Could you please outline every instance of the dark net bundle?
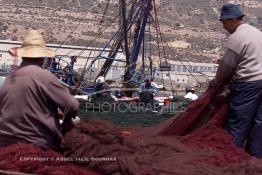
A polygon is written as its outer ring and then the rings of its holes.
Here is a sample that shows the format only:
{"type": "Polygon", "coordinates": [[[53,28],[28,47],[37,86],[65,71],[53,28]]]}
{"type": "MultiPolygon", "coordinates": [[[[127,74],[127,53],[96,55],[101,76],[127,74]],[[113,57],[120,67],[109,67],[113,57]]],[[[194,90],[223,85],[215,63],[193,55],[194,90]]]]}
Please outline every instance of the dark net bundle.
{"type": "Polygon", "coordinates": [[[32,145],[26,144],[15,144],[8,147],[0,149],[0,170],[16,172],[20,172],[33,174],[46,175],[73,175],[71,174],[78,175],[95,175],[95,173],[89,169],[75,165],[71,161],[67,160],[59,153],[50,150],[48,151],[44,151],[32,145]]]}
{"type": "Polygon", "coordinates": [[[63,143],[65,151],[66,149],[65,155],[69,157],[74,157],[88,158],[92,161],[78,161],[77,163],[91,168],[102,174],[128,174],[132,175],[157,174],[190,174],[193,170],[197,174],[202,174],[203,172],[199,166],[194,166],[191,164],[201,160],[203,161],[214,154],[208,151],[197,149],[193,149],[185,145],[178,139],[170,137],[156,136],[142,136],[138,137],[126,136],[121,128],[118,127],[107,121],[91,119],[80,124],[65,136],[63,143]],[[116,158],[110,161],[92,160],[93,157],[100,158],[116,158]],[[184,167],[182,169],[178,167],[184,167]]]}

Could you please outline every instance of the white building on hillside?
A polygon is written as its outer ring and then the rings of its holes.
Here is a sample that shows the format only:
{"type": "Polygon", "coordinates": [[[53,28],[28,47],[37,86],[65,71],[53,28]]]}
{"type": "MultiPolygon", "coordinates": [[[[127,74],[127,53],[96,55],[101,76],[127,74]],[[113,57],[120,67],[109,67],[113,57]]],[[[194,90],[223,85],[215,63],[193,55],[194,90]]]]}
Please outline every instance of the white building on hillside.
{"type": "MultiPolygon", "coordinates": [[[[168,86],[171,84],[177,87],[184,87],[188,85],[195,85],[208,82],[211,79],[213,79],[217,70],[217,64],[207,63],[184,62],[182,63],[178,61],[168,60],[169,61],[162,62],[160,66],[155,60],[152,65],[157,68],[154,69],[154,77],[157,82],[163,82],[168,86]]],[[[62,58],[60,59],[64,61],[60,61],[64,66],[70,62],[70,57],[77,56],[77,61],[74,66],[75,70],[83,69],[85,64],[90,65],[93,61],[101,52],[103,48],[90,48],[79,46],[63,45],[47,44],[47,47],[54,50],[57,54],[57,58],[62,58]]],[[[9,55],[8,50],[13,47],[21,47],[21,42],[2,40],[0,40],[0,69],[4,70],[11,71],[11,67],[14,63],[14,58],[9,55]]],[[[125,55],[120,51],[117,55],[115,59],[119,61],[114,61],[105,79],[117,80],[121,80],[123,78],[125,65],[125,55]]],[[[105,49],[99,60],[96,60],[87,75],[91,79],[97,76],[108,54],[109,50],[105,49]]],[[[137,67],[141,67],[142,62],[138,60],[137,67]]],[[[21,58],[18,58],[18,66],[21,61],[21,58]]],[[[148,67],[149,63],[144,63],[148,67]]]]}
{"type": "Polygon", "coordinates": [[[177,86],[175,87],[185,87],[189,85],[192,86],[196,86],[199,84],[207,83],[209,80],[213,79],[217,70],[217,64],[209,63],[204,63],[186,62],[182,62],[171,60],[167,60],[169,61],[162,62],[160,67],[161,68],[156,70],[154,75],[155,79],[159,80],[163,79],[168,82],[173,81],[171,82],[177,86]]]}

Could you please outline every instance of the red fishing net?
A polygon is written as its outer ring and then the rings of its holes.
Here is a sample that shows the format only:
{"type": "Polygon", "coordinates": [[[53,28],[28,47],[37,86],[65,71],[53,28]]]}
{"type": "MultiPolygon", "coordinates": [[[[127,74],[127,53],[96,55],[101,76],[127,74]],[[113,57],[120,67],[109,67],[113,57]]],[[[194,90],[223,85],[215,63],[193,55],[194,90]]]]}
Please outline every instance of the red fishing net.
{"type": "Polygon", "coordinates": [[[217,96],[215,90],[209,90],[199,100],[190,104],[183,113],[163,123],[150,128],[135,128],[122,130],[108,122],[100,120],[89,120],[79,125],[70,133],[64,138],[64,145],[66,145],[66,156],[78,156],[91,157],[96,155],[104,157],[116,156],[116,161],[109,164],[114,166],[114,171],[106,167],[104,163],[97,162],[93,164],[89,162],[85,164],[103,174],[111,174],[115,173],[126,174],[223,174],[239,174],[238,169],[242,170],[242,174],[250,174],[255,168],[257,172],[262,171],[260,164],[260,160],[251,157],[241,149],[236,147],[230,135],[225,132],[222,126],[226,115],[228,105],[227,100],[217,96]],[[72,146],[78,143],[78,147],[72,146]],[[81,137],[75,137],[81,135],[81,137]]]}
{"type": "MultiPolygon", "coordinates": [[[[172,175],[176,174],[183,175],[197,175],[208,174],[213,175],[230,174],[262,174],[262,160],[250,156],[241,149],[235,146],[230,135],[226,133],[222,127],[227,110],[227,100],[219,98],[214,91],[208,91],[198,100],[190,104],[183,113],[160,124],[149,128],[133,128],[123,129],[107,121],[90,119],[77,125],[71,132],[67,133],[63,140],[64,156],[76,160],[74,163],[90,168],[101,174],[110,174],[117,175],[121,174],[134,175],[143,175],[147,174],[154,175],[172,175]]],[[[36,172],[31,170],[41,167],[37,172],[44,172],[42,165],[28,165],[24,166],[22,162],[18,162],[16,153],[11,151],[10,154],[2,154],[18,147],[11,147],[2,152],[0,150],[0,168],[20,170],[24,172],[36,172]],[[6,160],[1,158],[4,156],[9,157],[9,162],[15,161],[14,165],[4,164],[6,160]]],[[[51,163],[44,166],[45,167],[57,167],[51,163]]],[[[33,152],[24,155],[32,156],[33,152]]]]}
{"type": "Polygon", "coordinates": [[[67,159],[62,155],[56,152],[50,150],[48,151],[44,151],[34,146],[26,144],[15,144],[8,147],[0,149],[0,170],[29,173],[43,175],[73,175],[71,174],[78,175],[95,175],[96,173],[85,167],[81,167],[72,163],[71,160],[67,159]]]}

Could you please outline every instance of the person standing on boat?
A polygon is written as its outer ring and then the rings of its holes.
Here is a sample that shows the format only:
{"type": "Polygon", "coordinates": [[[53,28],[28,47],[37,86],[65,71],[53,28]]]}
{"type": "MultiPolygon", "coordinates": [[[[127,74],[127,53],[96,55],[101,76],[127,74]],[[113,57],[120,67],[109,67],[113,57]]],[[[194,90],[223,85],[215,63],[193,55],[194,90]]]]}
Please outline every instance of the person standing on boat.
{"type": "Polygon", "coordinates": [[[237,146],[240,147],[245,148],[247,152],[254,156],[262,157],[262,48],[261,50],[262,42],[262,32],[258,29],[248,24],[243,22],[244,15],[238,6],[234,4],[225,4],[221,10],[220,20],[223,24],[223,28],[229,32],[228,38],[225,44],[225,53],[220,63],[214,80],[210,81],[209,87],[220,87],[229,82],[233,77],[233,88],[230,100],[228,115],[226,119],[225,128],[228,133],[231,134],[237,146]]]}
{"type": "Polygon", "coordinates": [[[98,77],[96,81],[95,90],[96,94],[95,94],[97,98],[107,95],[109,92],[110,94],[110,86],[105,82],[105,78],[101,76],[99,77],[98,77]]]}
{"type": "Polygon", "coordinates": [[[157,94],[157,88],[153,85],[152,84],[149,78],[147,78],[144,83],[142,83],[139,87],[139,98],[141,102],[145,104],[150,104],[154,109],[157,104],[155,102],[154,98],[157,94]]]}
{"type": "Polygon", "coordinates": [[[102,76],[101,76],[97,78],[95,86],[95,91],[94,98],[95,96],[95,101],[99,103],[104,103],[104,102],[108,103],[109,102],[114,102],[119,100],[113,95],[112,95],[110,86],[108,84],[105,80],[106,79],[102,76]]]}
{"type": "Polygon", "coordinates": [[[39,31],[35,30],[31,30],[23,41],[22,46],[18,48],[13,48],[8,51],[13,57],[22,57],[22,63],[15,73],[7,77],[1,89],[0,94],[0,147],[5,147],[17,143],[27,143],[32,144],[43,149],[48,149],[50,148],[55,150],[59,149],[62,136],[61,130],[61,126],[59,122],[59,117],[58,108],[63,111],[67,121],[71,121],[71,117],[75,117],[79,107],[79,102],[70,94],[68,89],[62,85],[52,73],[42,68],[45,57],[51,58],[55,56],[54,52],[45,46],[45,42],[39,31]]]}
{"type": "Polygon", "coordinates": [[[150,79],[151,85],[155,87],[156,89],[160,88],[158,84],[155,82],[154,83],[154,78],[152,76],[150,79]]]}

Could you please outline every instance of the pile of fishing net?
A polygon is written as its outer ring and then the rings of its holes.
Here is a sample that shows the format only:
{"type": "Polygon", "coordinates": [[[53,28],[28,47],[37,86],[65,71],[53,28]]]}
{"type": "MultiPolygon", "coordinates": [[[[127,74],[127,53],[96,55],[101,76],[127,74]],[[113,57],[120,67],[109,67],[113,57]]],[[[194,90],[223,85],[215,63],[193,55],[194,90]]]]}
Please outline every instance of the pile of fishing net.
{"type": "Polygon", "coordinates": [[[172,175],[175,174],[184,175],[192,174],[196,175],[209,174],[239,174],[239,170],[243,172],[242,174],[252,174],[256,172],[262,171],[262,161],[252,158],[242,150],[235,147],[230,137],[220,128],[214,126],[210,127],[206,127],[203,131],[199,130],[191,135],[183,137],[154,135],[142,136],[135,135],[135,130],[123,130],[106,121],[96,120],[91,120],[81,124],[66,136],[64,140],[65,149],[66,149],[65,155],[73,158],[82,157],[83,159],[88,158],[92,161],[83,161],[75,162],[91,168],[102,174],[117,174],[140,175],[147,174],[154,175],[168,174],[172,175]]]}
{"type": "MultiPolygon", "coordinates": [[[[122,128],[104,120],[90,119],[75,126],[64,138],[62,144],[64,151],[64,156],[75,161],[66,164],[69,165],[89,168],[100,174],[106,174],[118,175],[122,174],[131,175],[172,175],[176,174],[183,175],[197,175],[208,174],[213,175],[230,174],[262,174],[262,160],[250,156],[241,149],[235,146],[231,137],[222,128],[228,104],[226,99],[221,99],[213,89],[205,93],[200,99],[190,104],[185,111],[172,118],[162,123],[152,127],[146,128],[139,127],[133,128],[122,128]]],[[[20,162],[16,151],[22,150],[18,147],[6,147],[3,155],[3,148],[0,152],[0,169],[17,170],[24,172],[36,172],[39,174],[45,170],[49,170],[49,166],[58,168],[57,162],[51,162],[48,164],[29,165],[23,166],[24,162],[20,162]],[[8,165],[12,162],[16,162],[12,165],[8,165]],[[33,169],[38,169],[37,171],[33,171],[33,169]]],[[[29,147],[28,152],[24,151],[22,155],[32,156],[35,148],[29,147]]],[[[77,172],[83,169],[72,167],[77,172]]]]}
{"type": "Polygon", "coordinates": [[[262,160],[257,159],[248,155],[244,150],[236,147],[230,135],[227,134],[222,127],[228,106],[227,99],[222,98],[213,90],[209,90],[197,101],[192,103],[186,108],[185,112],[179,114],[175,117],[153,127],[147,128],[128,128],[124,129],[114,125],[107,121],[90,119],[80,124],[65,136],[63,143],[65,150],[65,156],[72,157],[95,157],[100,160],[108,158],[112,161],[101,161],[75,162],[89,167],[102,174],[126,174],[135,175],[150,174],[163,175],[174,174],[185,175],[192,174],[196,175],[209,174],[257,174],[262,173],[262,160]]]}
{"type": "Polygon", "coordinates": [[[32,145],[19,143],[20,144],[15,144],[5,148],[0,148],[0,174],[20,174],[19,172],[42,175],[95,175],[97,174],[89,169],[91,168],[83,167],[79,166],[72,163],[73,161],[72,159],[66,158],[61,154],[53,151],[52,150],[44,151],[32,145]]]}

